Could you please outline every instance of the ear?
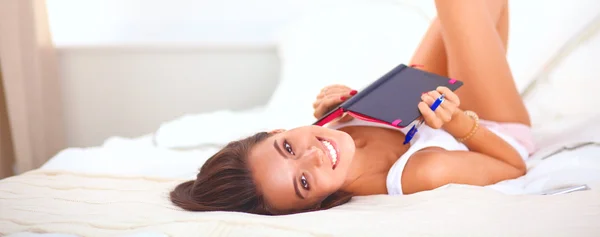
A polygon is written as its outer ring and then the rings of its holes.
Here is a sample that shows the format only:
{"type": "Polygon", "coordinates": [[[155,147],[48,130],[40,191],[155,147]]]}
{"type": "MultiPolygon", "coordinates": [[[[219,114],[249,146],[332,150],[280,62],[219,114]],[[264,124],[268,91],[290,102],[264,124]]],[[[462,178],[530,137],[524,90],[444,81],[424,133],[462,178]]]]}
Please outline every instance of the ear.
{"type": "Polygon", "coordinates": [[[271,131],[267,133],[271,134],[269,135],[274,135],[279,133],[287,131],[284,129],[276,129],[271,131]]]}

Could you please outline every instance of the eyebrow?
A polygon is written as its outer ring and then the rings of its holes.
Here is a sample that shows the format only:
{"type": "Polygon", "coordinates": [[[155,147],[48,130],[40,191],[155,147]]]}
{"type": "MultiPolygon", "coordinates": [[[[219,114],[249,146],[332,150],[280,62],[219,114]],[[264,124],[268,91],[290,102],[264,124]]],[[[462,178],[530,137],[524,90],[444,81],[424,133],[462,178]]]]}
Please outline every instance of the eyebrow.
{"type": "Polygon", "coordinates": [[[275,149],[276,149],[279,154],[285,158],[287,158],[287,157],[281,149],[278,144],[277,140],[274,140],[274,141],[273,145],[275,149]]]}
{"type": "Polygon", "coordinates": [[[292,180],[296,195],[301,199],[305,199],[305,198],[301,193],[299,189],[298,185],[294,177],[293,176],[292,180]]]}
{"type": "MultiPolygon", "coordinates": [[[[297,183],[294,177],[292,177],[292,181],[294,188],[295,194],[301,199],[305,199],[305,198],[301,193],[297,183]]],[[[280,155],[287,159],[287,157],[281,149],[278,144],[277,140],[275,138],[273,145],[274,147],[280,155]]]]}

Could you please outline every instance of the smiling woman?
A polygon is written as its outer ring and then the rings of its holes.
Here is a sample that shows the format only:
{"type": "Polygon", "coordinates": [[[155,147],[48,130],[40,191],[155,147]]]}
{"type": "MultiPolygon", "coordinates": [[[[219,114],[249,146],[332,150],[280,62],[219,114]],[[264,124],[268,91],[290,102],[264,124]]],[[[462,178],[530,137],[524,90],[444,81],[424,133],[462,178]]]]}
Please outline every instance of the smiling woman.
{"type": "Polygon", "coordinates": [[[319,204],[330,195],[348,184],[348,174],[355,151],[355,144],[349,134],[341,131],[315,126],[305,126],[286,131],[279,130],[271,133],[270,137],[255,146],[249,157],[248,163],[258,188],[273,211],[278,212],[289,212],[320,208],[319,204]]]}
{"type": "MultiPolygon", "coordinates": [[[[477,185],[483,186],[518,177],[526,173],[525,160],[533,150],[529,116],[516,89],[506,57],[506,49],[508,22],[507,0],[473,0],[469,1],[435,0],[439,18],[434,20],[415,53],[411,64],[424,65],[420,69],[463,81],[465,85],[456,93],[445,87],[439,87],[421,95],[421,101],[414,105],[426,123],[408,144],[403,144],[409,127],[401,129],[346,116],[323,127],[315,126],[303,126],[288,131],[280,130],[264,133],[239,141],[233,142],[209,159],[200,171],[196,180],[179,185],[172,194],[172,202],[188,210],[240,211],[263,214],[284,214],[325,209],[347,202],[352,195],[402,195],[435,189],[450,183],[477,185]],[[434,112],[430,107],[442,94],[445,99],[434,112]]],[[[313,105],[315,118],[320,118],[330,110],[358,93],[345,85],[331,85],[322,89],[313,105]]]]}
{"type": "Polygon", "coordinates": [[[170,196],[173,203],[187,210],[194,211],[234,211],[272,215],[330,208],[348,202],[352,196],[348,193],[336,190],[343,185],[354,151],[354,143],[347,134],[334,130],[312,126],[287,131],[279,130],[268,133],[259,133],[251,137],[230,143],[219,152],[206,161],[197,175],[197,179],[180,184],[171,192],[170,196]],[[338,150],[344,150],[347,165],[336,166],[337,162],[333,162],[333,152],[326,148],[327,140],[318,137],[334,137],[343,144],[338,150]],[[302,150],[297,154],[294,149],[295,145],[302,147],[309,145],[310,149],[302,150]],[[329,161],[323,160],[324,154],[328,154],[329,161]]]}

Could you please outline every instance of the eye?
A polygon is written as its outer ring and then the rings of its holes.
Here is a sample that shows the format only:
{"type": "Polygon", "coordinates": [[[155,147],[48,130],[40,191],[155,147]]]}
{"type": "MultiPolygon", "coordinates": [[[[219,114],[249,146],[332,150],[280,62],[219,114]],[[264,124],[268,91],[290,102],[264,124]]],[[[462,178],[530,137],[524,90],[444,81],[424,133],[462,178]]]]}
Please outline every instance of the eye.
{"type": "Polygon", "coordinates": [[[285,150],[292,155],[295,155],[291,146],[286,140],[284,140],[283,145],[285,150]]]}
{"type": "Polygon", "coordinates": [[[308,182],[305,176],[303,174],[300,179],[300,182],[303,188],[307,190],[311,189],[309,187],[309,186],[308,182]]]}

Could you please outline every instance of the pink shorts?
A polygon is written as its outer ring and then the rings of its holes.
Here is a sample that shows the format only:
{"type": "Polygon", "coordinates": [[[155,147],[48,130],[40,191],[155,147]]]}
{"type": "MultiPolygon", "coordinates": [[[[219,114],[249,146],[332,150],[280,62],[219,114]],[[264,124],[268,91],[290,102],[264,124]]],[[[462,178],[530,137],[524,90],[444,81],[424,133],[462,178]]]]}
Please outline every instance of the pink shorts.
{"type": "Polygon", "coordinates": [[[517,143],[519,143],[530,155],[536,151],[533,135],[531,127],[523,124],[517,123],[496,122],[484,120],[480,120],[480,124],[493,131],[499,132],[511,137],[515,139],[517,143]]]}

